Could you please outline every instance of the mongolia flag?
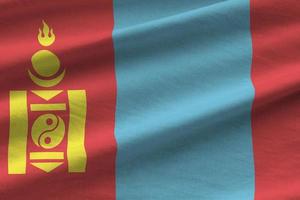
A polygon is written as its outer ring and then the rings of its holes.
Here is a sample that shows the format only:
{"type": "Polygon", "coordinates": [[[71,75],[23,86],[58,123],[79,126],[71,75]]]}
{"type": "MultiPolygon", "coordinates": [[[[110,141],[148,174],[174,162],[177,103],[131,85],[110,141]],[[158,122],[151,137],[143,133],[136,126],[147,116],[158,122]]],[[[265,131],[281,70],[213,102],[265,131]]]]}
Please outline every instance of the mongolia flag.
{"type": "Polygon", "coordinates": [[[300,0],[0,0],[0,200],[300,200],[300,0]]]}

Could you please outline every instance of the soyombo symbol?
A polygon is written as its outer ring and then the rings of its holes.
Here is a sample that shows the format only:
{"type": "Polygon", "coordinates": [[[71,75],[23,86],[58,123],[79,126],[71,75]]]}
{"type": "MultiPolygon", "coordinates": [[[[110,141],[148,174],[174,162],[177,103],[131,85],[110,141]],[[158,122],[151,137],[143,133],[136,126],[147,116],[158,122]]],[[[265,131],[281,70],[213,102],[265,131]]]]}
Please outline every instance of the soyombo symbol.
{"type": "MultiPolygon", "coordinates": [[[[67,159],[68,171],[72,173],[81,173],[86,171],[87,156],[84,143],[85,139],[85,130],[87,102],[85,90],[46,90],[45,89],[28,91],[24,90],[14,91],[10,91],[10,125],[9,136],[8,159],[8,174],[27,174],[28,159],[31,165],[46,172],[50,172],[64,163],[67,159]],[[65,93],[66,91],[67,97],[66,102],[50,102],[55,98],[65,93]],[[32,103],[28,102],[28,95],[34,95],[40,99],[41,103],[32,103]],[[33,144],[38,151],[29,152],[28,147],[28,143],[33,144]],[[66,139],[67,147],[64,151],[61,151],[61,145],[66,139]],[[63,117],[59,115],[63,112],[65,112],[64,116],[68,116],[69,120],[64,121],[63,117]],[[30,128],[29,120],[34,120],[30,128]],[[39,114],[34,119],[33,114],[39,114]],[[28,137],[30,131],[31,137],[28,137]]],[[[61,70],[61,66],[59,58],[52,52],[45,49],[40,49],[31,58],[33,72],[28,70],[29,77],[35,84],[43,88],[49,88],[57,85],[64,79],[66,69],[61,70]]],[[[55,43],[55,35],[53,29],[48,26],[43,20],[43,30],[39,29],[38,40],[41,46],[47,47],[55,43]]]]}

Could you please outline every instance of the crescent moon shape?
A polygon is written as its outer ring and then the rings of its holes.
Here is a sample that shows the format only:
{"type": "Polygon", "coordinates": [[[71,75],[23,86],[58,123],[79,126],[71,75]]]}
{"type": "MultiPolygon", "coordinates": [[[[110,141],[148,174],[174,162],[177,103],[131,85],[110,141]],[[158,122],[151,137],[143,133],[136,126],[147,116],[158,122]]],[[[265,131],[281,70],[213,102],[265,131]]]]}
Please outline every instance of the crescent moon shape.
{"type": "Polygon", "coordinates": [[[65,70],[58,76],[56,78],[49,80],[44,80],[39,78],[32,74],[30,70],[28,70],[29,75],[32,81],[36,84],[42,87],[51,87],[56,85],[61,82],[64,77],[65,73],[65,70]]]}

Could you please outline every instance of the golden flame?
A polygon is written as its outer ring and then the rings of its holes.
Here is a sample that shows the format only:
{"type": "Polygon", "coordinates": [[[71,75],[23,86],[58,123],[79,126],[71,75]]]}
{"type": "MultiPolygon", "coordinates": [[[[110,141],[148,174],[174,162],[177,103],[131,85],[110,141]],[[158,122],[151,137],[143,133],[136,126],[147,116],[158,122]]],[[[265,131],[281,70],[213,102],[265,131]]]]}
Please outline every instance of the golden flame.
{"type": "Polygon", "coordinates": [[[49,27],[45,21],[43,19],[42,24],[43,22],[43,30],[39,29],[38,39],[39,43],[43,46],[48,46],[52,45],[55,41],[55,35],[52,28],[49,28],[49,27]]]}

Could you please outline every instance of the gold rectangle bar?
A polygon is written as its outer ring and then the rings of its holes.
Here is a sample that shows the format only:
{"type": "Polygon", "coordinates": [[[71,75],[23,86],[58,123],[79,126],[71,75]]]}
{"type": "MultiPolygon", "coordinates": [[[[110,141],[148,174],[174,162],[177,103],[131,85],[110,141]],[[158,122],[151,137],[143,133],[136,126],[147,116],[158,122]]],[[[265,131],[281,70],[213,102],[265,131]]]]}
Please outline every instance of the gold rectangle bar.
{"type": "Polygon", "coordinates": [[[65,111],[66,109],[66,104],[62,103],[61,104],[57,103],[59,104],[31,104],[30,107],[31,111],[65,111]]]}
{"type": "Polygon", "coordinates": [[[30,155],[30,160],[34,160],[47,159],[64,159],[64,153],[62,152],[31,152],[30,155]]]}
{"type": "Polygon", "coordinates": [[[9,97],[10,119],[9,137],[8,156],[8,174],[26,174],[27,145],[28,123],[27,97],[27,91],[10,91],[9,97]]]}
{"type": "Polygon", "coordinates": [[[87,110],[86,99],[86,92],[83,90],[68,90],[69,105],[70,113],[68,139],[67,153],[69,172],[74,173],[78,173],[85,172],[86,168],[87,158],[85,147],[85,132],[86,114],[87,110]]]}

